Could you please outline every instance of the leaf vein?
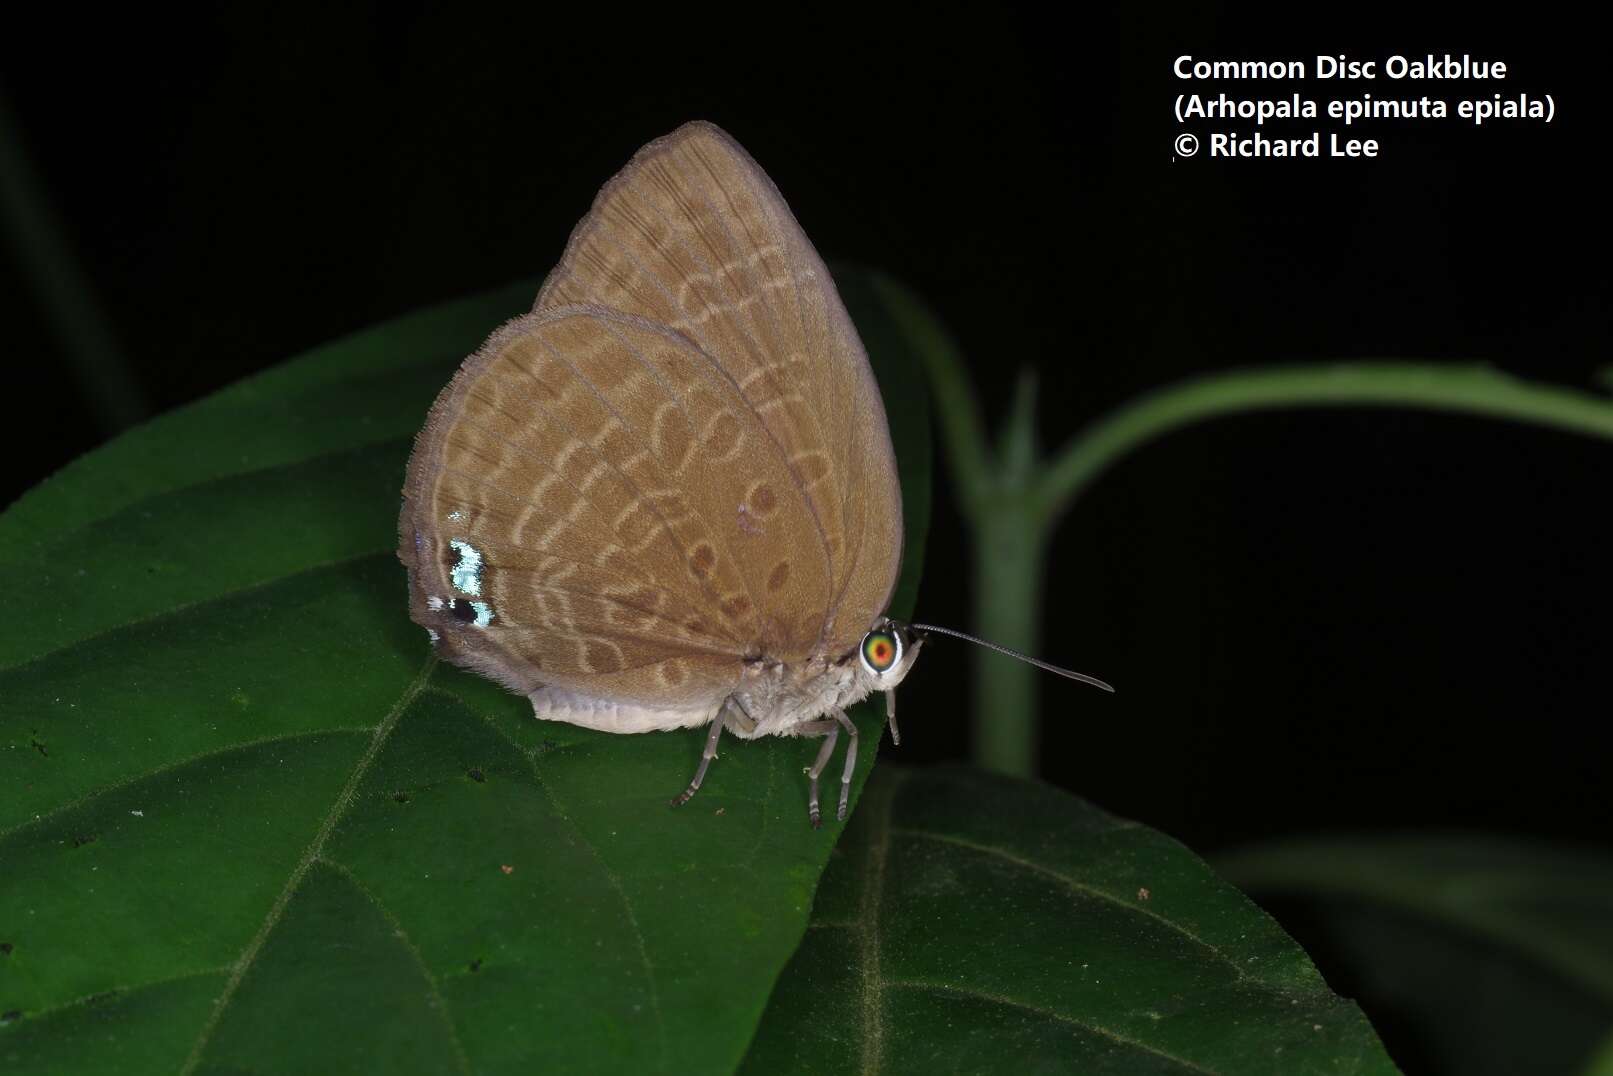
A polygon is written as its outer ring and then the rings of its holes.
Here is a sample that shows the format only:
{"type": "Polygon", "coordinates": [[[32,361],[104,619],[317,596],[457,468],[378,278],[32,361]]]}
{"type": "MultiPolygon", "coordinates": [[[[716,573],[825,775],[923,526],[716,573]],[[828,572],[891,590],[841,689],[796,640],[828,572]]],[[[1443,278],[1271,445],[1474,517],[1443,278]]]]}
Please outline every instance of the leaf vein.
{"type": "Polygon", "coordinates": [[[886,789],[879,811],[873,818],[862,894],[857,935],[861,968],[862,1013],[861,1070],[866,1076],[879,1072],[882,1067],[885,1035],[880,954],[881,941],[879,919],[892,830],[891,819],[894,802],[899,788],[906,778],[906,770],[897,770],[886,789]]]}
{"type": "MultiPolygon", "coordinates": [[[[271,475],[322,461],[345,456],[353,456],[393,446],[403,447],[412,443],[412,435],[393,435],[370,441],[360,441],[350,445],[336,447],[305,457],[212,475],[164,488],[156,488],[137,495],[129,501],[115,504],[105,514],[86,519],[43,540],[53,544],[70,540],[107,523],[112,519],[144,504],[171,496],[271,475]]],[[[20,560],[3,546],[9,536],[7,532],[14,518],[12,509],[23,503],[21,499],[9,507],[0,519],[0,565],[14,565],[20,560]]],[[[114,447],[116,440],[75,461],[70,467],[82,466],[114,447]]],[[[30,498],[46,485],[24,493],[24,499],[30,498]]],[[[63,472],[48,481],[53,483],[68,476],[63,472]]],[[[179,413],[173,411],[162,420],[179,413]]]]}
{"type": "Polygon", "coordinates": [[[28,1021],[53,1017],[67,1011],[102,1000],[111,1001],[143,990],[155,988],[190,979],[213,975],[223,975],[230,970],[228,965],[213,967],[179,973],[126,986],[121,986],[80,996],[64,1002],[35,1010],[25,1010],[21,1019],[28,1021]]]}
{"type": "Polygon", "coordinates": [[[287,573],[188,602],[166,607],[155,612],[100,629],[8,666],[0,666],[0,676],[7,676],[53,657],[117,633],[155,623],[200,609],[244,597],[284,582],[319,572],[346,567],[369,559],[388,555],[393,551],[389,548],[350,555],[296,569],[287,573]]]}
{"type": "Polygon", "coordinates": [[[921,990],[964,997],[1027,1012],[1098,1034],[1119,1044],[1149,1053],[1181,1066],[1187,1071],[1214,1076],[1215,1071],[1194,1062],[1096,1024],[1050,1009],[976,989],[916,980],[896,980],[885,983],[888,988],[921,990]]]}
{"type": "Polygon", "coordinates": [[[128,776],[96,789],[0,832],[0,845],[32,826],[44,824],[62,814],[86,805],[99,798],[132,786],[140,782],[179,770],[199,762],[267,745],[291,742],[296,740],[340,733],[366,733],[375,731],[371,725],[311,730],[241,742],[200,752],[182,759],[141,773],[128,776]]]}
{"type": "Polygon", "coordinates": [[[348,866],[321,854],[315,861],[334,870],[347,880],[367,899],[394,930],[397,937],[416,963],[430,988],[435,1007],[442,1018],[461,1071],[469,1074],[472,1069],[436,977],[399,919],[380,899],[348,866]]]}
{"type": "Polygon", "coordinates": [[[615,872],[598,849],[566,811],[551,787],[543,777],[538,764],[538,753],[526,751],[502,728],[484,714],[482,718],[495,733],[526,759],[535,782],[557,814],[567,825],[600,866],[604,876],[620,899],[644,969],[651,1010],[655,1017],[660,1051],[664,1062],[667,1047],[665,1021],[661,1006],[654,966],[649,957],[643,933],[632,904],[615,872]]]}
{"type": "Polygon", "coordinates": [[[438,663],[434,655],[428,658],[414,679],[405,689],[374,731],[370,743],[318,829],[310,845],[291,873],[261,925],[233,965],[230,977],[198,1035],[180,1071],[182,1076],[195,1072],[206,1048],[242,981],[274,928],[282,918],[291,898],[312,865],[321,855],[325,843],[351,804],[359,784],[408,707],[425,686],[438,663]]]}
{"type": "Polygon", "coordinates": [[[950,844],[1000,858],[1025,870],[1053,879],[1070,889],[1115,905],[1126,910],[1151,919],[1200,946],[1233,970],[1240,980],[1258,981],[1235,960],[1213,943],[1201,937],[1188,928],[1160,914],[1016,854],[1006,849],[947,834],[930,831],[905,828],[897,831],[903,835],[950,844]]]}

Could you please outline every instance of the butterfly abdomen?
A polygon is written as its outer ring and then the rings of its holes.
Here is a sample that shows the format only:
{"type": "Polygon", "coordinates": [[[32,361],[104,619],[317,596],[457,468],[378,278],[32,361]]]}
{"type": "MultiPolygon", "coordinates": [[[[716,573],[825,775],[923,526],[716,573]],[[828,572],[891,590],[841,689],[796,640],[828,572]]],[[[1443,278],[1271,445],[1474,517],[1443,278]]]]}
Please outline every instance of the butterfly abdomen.
{"type": "Polygon", "coordinates": [[[605,732],[630,733],[671,730],[705,725],[715,718],[721,707],[720,703],[707,708],[673,709],[659,708],[589,696],[550,686],[533,691],[529,697],[533,704],[535,716],[541,719],[560,721],[605,732]]]}

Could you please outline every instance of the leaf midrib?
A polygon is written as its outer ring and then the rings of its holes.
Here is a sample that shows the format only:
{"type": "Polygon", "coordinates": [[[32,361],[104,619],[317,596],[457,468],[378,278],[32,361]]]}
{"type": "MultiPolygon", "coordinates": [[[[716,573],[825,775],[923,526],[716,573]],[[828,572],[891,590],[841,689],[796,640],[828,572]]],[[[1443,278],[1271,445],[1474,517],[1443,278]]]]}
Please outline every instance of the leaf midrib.
{"type": "Polygon", "coordinates": [[[1056,881],[1072,891],[1104,901],[1153,920],[1195,943],[1237,973],[1237,979],[1268,991],[1274,985],[1249,974],[1218,947],[1181,924],[1003,848],[939,832],[892,825],[895,799],[909,771],[899,769],[882,789],[879,802],[864,805],[877,811],[872,819],[864,870],[864,883],[855,920],[809,921],[809,929],[835,929],[851,931],[857,943],[862,1016],[859,1069],[863,1076],[873,1076],[884,1071],[884,993],[891,989],[914,989],[949,994],[1013,1008],[1086,1030],[1116,1043],[1182,1066],[1185,1071],[1215,1076],[1217,1071],[1149,1044],[1074,1016],[974,988],[919,980],[887,980],[882,976],[880,912],[885,890],[885,872],[893,835],[941,842],[1003,859],[1021,869],[1056,881]]]}
{"type": "Polygon", "coordinates": [[[1076,890],[1102,898],[1154,918],[1193,939],[1236,968],[1236,964],[1209,943],[1158,914],[1132,905],[1003,849],[939,833],[891,825],[895,800],[909,772],[900,768],[884,788],[872,821],[859,912],[854,922],[814,922],[810,927],[851,929],[857,937],[861,985],[862,1033],[860,1047],[860,1070],[863,1076],[875,1076],[884,1069],[884,994],[887,989],[920,989],[966,997],[1029,1012],[1089,1031],[1124,1046],[1145,1052],[1182,1066],[1186,1071],[1214,1076],[1216,1071],[1103,1027],[1064,1014],[971,988],[913,980],[887,980],[882,976],[880,912],[885,888],[885,874],[892,836],[905,836],[942,841],[982,853],[997,855],[1019,867],[1055,879],[1076,890]]]}
{"type": "Polygon", "coordinates": [[[884,1037],[883,985],[880,955],[881,938],[879,918],[884,889],[885,868],[888,858],[893,807],[899,787],[906,779],[907,770],[899,770],[891,780],[878,804],[878,812],[873,821],[857,926],[862,987],[861,1071],[866,1076],[879,1072],[883,1063],[884,1037]]]}

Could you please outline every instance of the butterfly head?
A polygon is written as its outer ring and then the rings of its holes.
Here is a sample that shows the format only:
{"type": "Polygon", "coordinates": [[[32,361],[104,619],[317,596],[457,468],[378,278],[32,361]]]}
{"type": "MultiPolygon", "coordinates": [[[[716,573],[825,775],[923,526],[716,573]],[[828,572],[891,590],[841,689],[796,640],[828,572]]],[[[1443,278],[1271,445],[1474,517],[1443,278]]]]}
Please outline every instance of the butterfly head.
{"type": "Polygon", "coordinates": [[[910,631],[906,625],[887,619],[879,622],[862,638],[855,655],[858,677],[870,691],[887,691],[897,687],[915,662],[924,640],[910,631]]]}

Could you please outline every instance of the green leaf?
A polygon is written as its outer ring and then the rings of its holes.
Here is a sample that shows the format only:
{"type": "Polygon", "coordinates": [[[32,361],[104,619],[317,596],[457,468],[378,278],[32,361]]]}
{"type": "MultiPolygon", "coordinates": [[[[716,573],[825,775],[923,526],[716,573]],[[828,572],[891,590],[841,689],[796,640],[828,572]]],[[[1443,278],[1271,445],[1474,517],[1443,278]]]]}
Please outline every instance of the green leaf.
{"type": "Polygon", "coordinates": [[[1609,1034],[1599,1045],[1587,1060],[1579,1076],[1613,1076],[1613,1034],[1609,1034]]]}
{"type": "Polygon", "coordinates": [[[1577,1073],[1613,1024],[1613,859],[1602,850],[1515,841],[1473,835],[1407,834],[1389,838],[1322,838],[1262,844],[1217,858],[1217,868],[1304,925],[1319,959],[1355,984],[1364,1004],[1414,1050],[1426,1071],[1475,1075],[1577,1073]]]}
{"type": "Polygon", "coordinates": [[[1376,1074],[1396,1071],[1358,1007],[1332,994],[1305,955],[1271,919],[1172,839],[1043,785],[968,770],[912,771],[883,766],[874,778],[819,887],[808,935],[781,979],[745,1063],[745,1072],[974,1072],[1099,1073],[1376,1074]]]}
{"type": "MultiPolygon", "coordinates": [[[[817,744],[799,740],[729,741],[699,797],[675,812],[666,805],[695,769],[702,735],[612,736],[533,719],[528,702],[431,658],[424,633],[408,621],[403,572],[393,553],[404,460],[429,403],[463,356],[531,301],[530,283],[420,314],[336,343],[136,430],[69,467],[0,516],[0,1066],[7,1073],[721,1071],[738,1063],[775,979],[804,931],[813,892],[840,826],[808,827],[802,773],[817,744]]],[[[928,513],[928,441],[919,375],[857,272],[843,280],[888,401],[903,479],[908,538],[898,607],[912,604],[928,513]]],[[[883,714],[864,709],[857,788],[873,763],[883,714]]]]}

